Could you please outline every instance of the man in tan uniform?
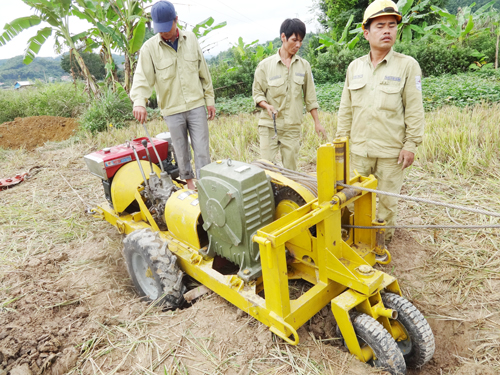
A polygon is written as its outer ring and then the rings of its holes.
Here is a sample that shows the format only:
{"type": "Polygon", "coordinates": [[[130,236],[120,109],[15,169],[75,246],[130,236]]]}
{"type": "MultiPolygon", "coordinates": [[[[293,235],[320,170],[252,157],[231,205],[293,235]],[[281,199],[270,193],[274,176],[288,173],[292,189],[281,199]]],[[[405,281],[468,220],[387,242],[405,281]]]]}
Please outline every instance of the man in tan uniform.
{"type": "Polygon", "coordinates": [[[305,60],[296,55],[301,46],[306,33],[306,25],[298,19],[287,19],[282,23],[280,31],[282,45],[277,54],[260,62],[255,73],[253,85],[253,98],[256,105],[266,110],[262,112],[258,123],[259,129],[261,157],[270,161],[274,161],[279,149],[282,158],[283,166],[289,169],[296,170],[300,143],[300,134],[304,103],[314,119],[316,134],[327,138],[326,131],[320,123],[317,110],[318,106],[310,64],[305,60]],[[273,139],[275,133],[273,123],[273,113],[276,117],[277,137],[273,139]]]}
{"type": "MultiPolygon", "coordinates": [[[[363,175],[374,174],[378,181],[378,190],[400,193],[404,175],[404,169],[412,165],[417,147],[422,141],[424,130],[424,114],[421,90],[421,70],[418,63],[413,58],[395,52],[391,49],[396,40],[397,26],[402,18],[395,3],[389,0],[375,0],[365,11],[363,25],[364,35],[370,44],[370,53],[352,62],[348,68],[339,111],[337,137],[349,136],[351,140],[351,167],[363,175]]],[[[397,199],[379,194],[378,218],[386,221],[388,225],[395,225],[397,214],[397,199]]],[[[395,230],[389,228],[386,232],[386,243],[390,242],[395,230]]]]}
{"type": "Polygon", "coordinates": [[[178,18],[172,3],[168,1],[159,1],[152,6],[151,14],[156,35],[150,39],[142,46],[138,63],[133,79],[133,84],[130,96],[134,103],[133,113],[136,119],[142,123],[147,120],[146,103],[151,94],[154,86],[158,97],[158,103],[171,134],[177,164],[179,168],[179,177],[186,180],[189,189],[195,189],[194,180],[195,176],[191,166],[188,132],[192,143],[197,176],[202,167],[210,162],[209,147],[209,138],[206,107],[208,111],[208,119],[213,119],[215,115],[214,94],[210,73],[202,52],[195,35],[191,32],[177,29],[178,18]]]}

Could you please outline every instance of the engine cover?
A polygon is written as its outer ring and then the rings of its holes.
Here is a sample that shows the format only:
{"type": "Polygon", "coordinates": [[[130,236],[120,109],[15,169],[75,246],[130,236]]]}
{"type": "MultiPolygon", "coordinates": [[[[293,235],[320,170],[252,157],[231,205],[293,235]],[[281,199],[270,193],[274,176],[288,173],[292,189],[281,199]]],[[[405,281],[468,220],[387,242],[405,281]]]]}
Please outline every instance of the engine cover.
{"type": "Polygon", "coordinates": [[[200,251],[203,255],[214,256],[218,254],[240,266],[238,276],[247,281],[257,278],[262,274],[258,244],[252,242],[252,237],[257,230],[273,221],[275,208],[271,184],[264,170],[256,166],[241,162],[228,160],[213,162],[200,170],[200,180],[197,181],[199,201],[202,215],[204,222],[203,228],[207,231],[209,239],[209,245],[206,251],[200,251]]]}
{"type": "MultiPolygon", "coordinates": [[[[141,160],[147,160],[146,151],[141,142],[143,140],[147,140],[149,153],[151,157],[151,161],[156,164],[159,162],[152,146],[147,137],[142,137],[133,140],[127,143],[103,149],[84,156],[84,159],[90,172],[105,181],[111,179],[122,165],[136,160],[131,146],[135,147],[138,155],[141,160]]],[[[161,160],[167,159],[168,151],[168,142],[160,139],[152,138],[161,160]]]]}

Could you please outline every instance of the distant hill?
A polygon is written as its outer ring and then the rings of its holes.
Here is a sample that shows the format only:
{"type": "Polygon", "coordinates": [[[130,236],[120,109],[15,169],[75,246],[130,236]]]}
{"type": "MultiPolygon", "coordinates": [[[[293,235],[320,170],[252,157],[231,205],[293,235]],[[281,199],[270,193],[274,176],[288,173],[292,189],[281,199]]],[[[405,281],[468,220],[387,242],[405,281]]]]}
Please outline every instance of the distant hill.
{"type": "MultiPolygon", "coordinates": [[[[60,81],[62,76],[68,76],[68,73],[64,72],[61,67],[61,63],[62,55],[55,57],[36,57],[32,63],[26,66],[22,61],[24,57],[18,56],[8,59],[0,59],[0,83],[4,83],[0,87],[12,86],[16,81],[33,81],[37,80],[48,81],[60,81]]],[[[119,70],[123,70],[125,58],[124,56],[113,54],[113,58],[119,70]]]]}
{"type": "MultiPolygon", "coordinates": [[[[448,0],[445,7],[451,14],[456,14],[457,11],[459,7],[462,7],[469,6],[474,2],[475,2],[475,6],[472,8],[474,12],[475,11],[477,10],[484,5],[485,5],[491,1],[492,0],[479,0],[473,1],[465,0],[448,0]]],[[[498,1],[493,7],[498,8],[499,6],[498,1]]]]}
{"type": "Polygon", "coordinates": [[[22,56],[17,56],[10,59],[6,59],[0,60],[0,80],[4,85],[11,85],[18,81],[33,81],[38,79],[43,81],[58,80],[63,76],[67,74],[60,68],[60,57],[37,57],[30,65],[24,65],[22,56]]]}

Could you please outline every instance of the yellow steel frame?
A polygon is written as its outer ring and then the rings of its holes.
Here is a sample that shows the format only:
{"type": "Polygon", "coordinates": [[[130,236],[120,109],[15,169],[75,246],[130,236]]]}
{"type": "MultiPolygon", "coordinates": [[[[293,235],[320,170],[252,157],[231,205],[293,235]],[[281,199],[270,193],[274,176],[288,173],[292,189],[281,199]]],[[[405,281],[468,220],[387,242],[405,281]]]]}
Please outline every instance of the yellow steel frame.
{"type": "MultiPolygon", "coordinates": [[[[267,326],[274,333],[290,344],[296,345],[299,341],[297,329],[330,302],[333,313],[349,350],[362,361],[367,361],[374,356],[370,348],[361,348],[353,328],[349,313],[354,310],[367,314],[380,322],[396,340],[404,339],[404,332],[391,324],[389,319],[394,316],[394,311],[384,308],[380,293],[384,290],[401,294],[397,279],[371,267],[376,263],[375,254],[379,252],[375,230],[367,229],[349,230],[349,239],[343,240],[341,230],[342,208],[354,203],[354,215],[349,219],[352,224],[363,226],[380,226],[375,217],[375,194],[362,192],[348,200],[342,189],[335,186],[338,181],[369,188],[376,188],[377,182],[373,176],[364,177],[357,174],[349,180],[349,153],[347,137],[319,147],[317,159],[318,197],[257,231],[252,240],[259,244],[262,269],[262,279],[246,283],[235,275],[223,275],[213,269],[213,258],[202,257],[192,243],[170,232],[159,232],[162,239],[168,242],[169,249],[176,254],[181,268],[192,277],[267,326]],[[314,262],[303,259],[304,250],[297,246],[288,253],[294,260],[287,263],[285,249],[297,238],[309,233],[309,228],[315,224],[317,229],[317,235],[311,246],[314,262]],[[290,278],[302,278],[315,285],[295,300],[290,300],[289,283],[290,278]],[[257,294],[264,283],[265,299],[257,294]]],[[[149,216],[139,213],[118,216],[109,205],[104,205],[95,210],[95,215],[109,221],[122,233],[128,233],[148,226],[149,216]]]]}

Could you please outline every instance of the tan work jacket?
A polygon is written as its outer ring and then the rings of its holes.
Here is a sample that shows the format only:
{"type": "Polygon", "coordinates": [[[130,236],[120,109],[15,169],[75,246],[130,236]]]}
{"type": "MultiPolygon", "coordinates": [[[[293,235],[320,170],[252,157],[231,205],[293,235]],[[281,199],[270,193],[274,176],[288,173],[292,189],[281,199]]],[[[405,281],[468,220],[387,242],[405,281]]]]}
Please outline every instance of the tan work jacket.
{"type": "Polygon", "coordinates": [[[133,79],[133,84],[130,94],[135,106],[141,106],[146,107],[147,100],[151,96],[153,86],[156,91],[159,107],[163,116],[173,115],[206,105],[214,106],[214,91],[209,70],[195,35],[191,32],[179,30],[178,46],[177,52],[171,47],[157,34],[149,40],[142,46],[136,70],[133,79]]]}
{"type": "Polygon", "coordinates": [[[355,60],[349,65],[340,105],[336,137],[349,136],[351,140],[351,152],[359,156],[378,158],[398,158],[402,149],[416,153],[417,146],[422,142],[425,120],[422,100],[421,71],[418,62],[411,57],[395,52],[392,49],[374,70],[369,54],[355,60]]]}
{"type": "MultiPolygon", "coordinates": [[[[255,73],[253,85],[253,98],[256,105],[262,101],[265,101],[271,105],[279,112],[276,120],[277,128],[281,129],[288,125],[300,125],[302,121],[303,115],[304,101],[308,112],[319,107],[317,101],[314,83],[309,62],[296,55],[293,55],[289,70],[281,60],[278,49],[277,54],[269,57],[259,63],[255,73]]],[[[258,124],[261,126],[273,127],[273,121],[266,110],[262,110],[258,124]]]]}

